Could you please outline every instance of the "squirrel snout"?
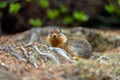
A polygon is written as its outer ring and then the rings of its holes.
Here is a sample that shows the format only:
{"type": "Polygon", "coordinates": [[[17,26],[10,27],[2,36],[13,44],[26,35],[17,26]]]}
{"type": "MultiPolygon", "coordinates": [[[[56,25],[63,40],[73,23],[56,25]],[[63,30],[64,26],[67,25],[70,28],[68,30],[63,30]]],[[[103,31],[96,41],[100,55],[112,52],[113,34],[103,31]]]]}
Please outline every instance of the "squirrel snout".
{"type": "Polygon", "coordinates": [[[52,35],[52,36],[55,40],[57,37],[57,35],[52,35]]]}
{"type": "Polygon", "coordinates": [[[55,38],[56,38],[56,35],[52,36],[55,38]]]}

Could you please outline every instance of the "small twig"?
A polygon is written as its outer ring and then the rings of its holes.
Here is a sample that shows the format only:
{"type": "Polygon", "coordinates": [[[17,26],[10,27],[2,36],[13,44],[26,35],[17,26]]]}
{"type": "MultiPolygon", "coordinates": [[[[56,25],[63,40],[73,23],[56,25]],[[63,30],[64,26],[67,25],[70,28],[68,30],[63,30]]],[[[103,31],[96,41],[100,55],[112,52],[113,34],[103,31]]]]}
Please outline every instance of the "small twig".
{"type": "MultiPolygon", "coordinates": [[[[24,49],[26,47],[30,47],[34,45],[46,47],[44,48],[47,48],[47,46],[42,44],[34,43],[31,43],[23,45],[24,49]]],[[[17,47],[17,49],[21,49],[21,47],[17,47]]]]}
{"type": "Polygon", "coordinates": [[[67,56],[68,53],[64,50],[60,48],[49,47],[48,50],[50,50],[54,51],[58,54],[62,56],[66,59],[71,62],[75,62],[73,59],[72,61],[68,55],[67,56]]]}
{"type": "Polygon", "coordinates": [[[44,43],[43,38],[41,37],[39,37],[39,41],[40,43],[44,43]]]}
{"type": "Polygon", "coordinates": [[[41,52],[37,46],[35,45],[33,46],[36,51],[37,51],[39,55],[46,56],[57,63],[58,64],[60,64],[59,60],[55,57],[52,55],[48,53],[41,52]]]}
{"type": "Polygon", "coordinates": [[[38,65],[28,56],[27,51],[25,48],[21,47],[22,50],[24,55],[25,55],[25,57],[30,64],[31,64],[36,68],[38,68],[38,65]]]}
{"type": "Polygon", "coordinates": [[[5,50],[6,48],[0,45],[0,50],[5,50]]]}
{"type": "MultiPolygon", "coordinates": [[[[30,44],[26,44],[22,46],[23,47],[29,47],[34,45],[34,43],[28,43],[30,44]]],[[[21,47],[20,47],[16,47],[16,49],[21,49],[21,47]]]]}
{"type": "Polygon", "coordinates": [[[24,55],[25,55],[26,58],[29,57],[25,48],[21,47],[22,50],[24,55]]]}
{"type": "Polygon", "coordinates": [[[29,43],[33,43],[35,39],[36,35],[37,34],[33,32],[30,38],[29,43]]]}
{"type": "Polygon", "coordinates": [[[10,51],[10,54],[18,59],[18,60],[23,61],[24,60],[18,53],[12,46],[8,46],[7,48],[9,49],[7,49],[9,53],[10,51]]]}

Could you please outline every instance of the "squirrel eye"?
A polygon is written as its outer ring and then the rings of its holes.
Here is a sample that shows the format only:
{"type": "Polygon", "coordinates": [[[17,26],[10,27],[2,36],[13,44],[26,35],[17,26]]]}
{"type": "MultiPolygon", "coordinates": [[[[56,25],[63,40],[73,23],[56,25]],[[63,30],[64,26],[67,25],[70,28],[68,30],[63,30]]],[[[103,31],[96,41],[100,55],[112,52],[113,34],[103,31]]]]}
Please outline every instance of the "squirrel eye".
{"type": "Polygon", "coordinates": [[[59,33],[62,33],[61,29],[59,29],[59,33]]]}
{"type": "Polygon", "coordinates": [[[51,32],[50,32],[49,35],[53,33],[51,32]]]}

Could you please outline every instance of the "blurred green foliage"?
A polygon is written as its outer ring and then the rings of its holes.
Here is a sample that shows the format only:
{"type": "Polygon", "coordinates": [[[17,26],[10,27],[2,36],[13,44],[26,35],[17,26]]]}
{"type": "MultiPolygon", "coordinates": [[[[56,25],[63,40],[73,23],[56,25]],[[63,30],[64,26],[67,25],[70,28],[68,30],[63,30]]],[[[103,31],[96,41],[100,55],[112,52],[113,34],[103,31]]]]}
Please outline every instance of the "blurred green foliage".
{"type": "Polygon", "coordinates": [[[113,4],[108,4],[110,5],[105,5],[105,10],[110,13],[114,13],[116,8],[115,7],[113,4]]]}
{"type": "Polygon", "coordinates": [[[0,9],[5,8],[7,6],[7,2],[1,2],[0,0],[0,9]]]}
{"type": "Polygon", "coordinates": [[[55,9],[49,9],[47,12],[47,18],[51,20],[52,20],[56,19],[59,15],[59,10],[55,9]]]}
{"type": "Polygon", "coordinates": [[[38,3],[40,7],[45,8],[49,7],[49,1],[47,0],[37,0],[38,3]]]}
{"type": "Polygon", "coordinates": [[[66,6],[62,5],[60,7],[60,12],[65,13],[67,13],[68,9],[66,6]]]}
{"type": "Polygon", "coordinates": [[[118,6],[119,4],[120,6],[120,0],[117,0],[117,1],[118,5],[115,4],[110,3],[104,6],[105,10],[109,13],[112,14],[116,13],[114,14],[118,14],[116,16],[118,15],[119,17],[120,11],[120,7],[118,6]]]}
{"type": "Polygon", "coordinates": [[[33,26],[34,27],[39,27],[43,25],[43,22],[38,18],[34,19],[33,18],[29,19],[29,24],[33,26]]]}
{"type": "MultiPolygon", "coordinates": [[[[57,1],[47,0],[26,0],[24,1],[8,2],[0,2],[0,9],[2,9],[6,7],[7,6],[9,6],[9,12],[13,14],[18,14],[20,10],[24,12],[20,12],[19,16],[20,15],[21,17],[21,13],[23,18],[24,18],[26,14],[28,16],[26,17],[30,25],[34,26],[35,27],[40,26],[50,21],[51,23],[53,20],[53,23],[58,23],[56,19],[58,19],[60,25],[61,24],[66,26],[69,25],[69,24],[73,26],[76,25],[81,25],[81,23],[86,24],[88,21],[88,25],[92,23],[95,24],[104,23],[102,24],[106,26],[106,25],[110,26],[112,21],[113,23],[114,24],[119,23],[120,19],[120,0],[116,0],[116,2],[112,3],[112,0],[107,0],[103,6],[102,8],[94,8],[93,13],[91,14],[88,13],[90,12],[86,10],[90,10],[91,8],[84,10],[84,7],[82,6],[79,7],[82,9],[77,8],[76,5],[77,3],[73,3],[76,4],[74,5],[70,3],[70,6],[69,3],[61,4],[57,4],[56,5],[57,1]],[[99,20],[99,18],[96,19],[93,14],[94,13],[98,16],[102,16],[99,20]],[[98,21],[98,23],[96,23],[93,21],[89,22],[91,20],[97,20],[96,22],[98,21]],[[30,17],[39,17],[35,19],[30,17]],[[24,13],[28,8],[28,12],[24,13]],[[95,9],[99,9],[100,10],[95,10],[95,9]],[[100,13],[96,12],[99,11],[100,13]],[[24,10],[22,10],[22,9],[26,9],[24,10]],[[30,7],[32,6],[33,8],[30,7]],[[108,21],[106,20],[109,19],[108,21]],[[65,4],[69,4],[67,5],[65,4]],[[105,10],[102,10],[103,9],[105,10]],[[105,12],[102,12],[103,11],[105,12]]],[[[2,16],[2,10],[0,13],[0,16],[2,16]]],[[[98,2],[95,0],[91,0],[91,2],[94,1],[98,2]]],[[[96,7],[100,6],[98,5],[99,6],[94,6],[96,7]]]]}
{"type": "Polygon", "coordinates": [[[120,6],[120,0],[117,0],[117,1],[120,6]]]}
{"type": "Polygon", "coordinates": [[[88,20],[89,18],[90,17],[83,12],[81,11],[77,12],[79,11],[75,11],[74,13],[73,11],[73,16],[77,21],[84,22],[88,20]]]}
{"type": "Polygon", "coordinates": [[[62,23],[66,25],[71,24],[74,22],[73,18],[71,16],[67,16],[63,18],[62,23]]]}
{"type": "Polygon", "coordinates": [[[14,14],[18,13],[19,9],[20,11],[21,5],[20,3],[11,3],[9,8],[9,12],[14,14]]]}

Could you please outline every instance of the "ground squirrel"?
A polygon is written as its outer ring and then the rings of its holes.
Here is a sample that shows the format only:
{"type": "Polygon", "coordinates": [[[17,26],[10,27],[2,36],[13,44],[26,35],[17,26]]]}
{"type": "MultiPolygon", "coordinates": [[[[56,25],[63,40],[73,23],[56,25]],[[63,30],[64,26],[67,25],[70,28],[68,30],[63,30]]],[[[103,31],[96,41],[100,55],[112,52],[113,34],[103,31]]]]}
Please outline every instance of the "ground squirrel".
{"type": "Polygon", "coordinates": [[[86,40],[76,36],[72,35],[70,37],[66,37],[64,33],[60,30],[58,29],[54,29],[53,31],[48,34],[47,40],[49,44],[53,47],[58,47],[63,49],[67,51],[67,52],[71,54],[71,56],[74,56],[86,58],[90,58],[90,57],[92,54],[92,49],[90,43],[86,40]]]}

